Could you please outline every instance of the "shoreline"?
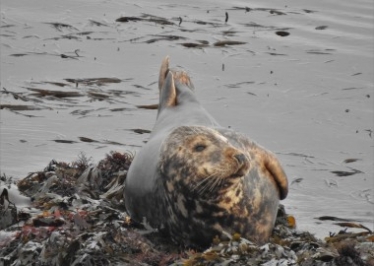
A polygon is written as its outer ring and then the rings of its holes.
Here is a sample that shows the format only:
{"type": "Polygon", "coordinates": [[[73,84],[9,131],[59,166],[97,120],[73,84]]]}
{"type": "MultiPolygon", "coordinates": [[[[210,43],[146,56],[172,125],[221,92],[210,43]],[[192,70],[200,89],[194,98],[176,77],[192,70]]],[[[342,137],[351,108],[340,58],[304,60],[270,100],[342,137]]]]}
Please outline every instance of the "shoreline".
{"type": "MultiPolygon", "coordinates": [[[[9,205],[5,211],[14,220],[5,225],[4,215],[1,220],[0,243],[0,265],[30,264],[43,265],[246,265],[276,265],[281,262],[287,265],[347,265],[374,265],[374,234],[367,228],[354,223],[341,223],[344,229],[321,240],[310,233],[297,230],[294,217],[286,213],[281,205],[271,239],[264,245],[260,246],[235,234],[227,241],[216,241],[206,250],[200,250],[178,247],[157,233],[149,233],[139,225],[133,223],[125,211],[122,199],[123,191],[123,183],[133,155],[126,153],[112,152],[96,165],[90,165],[89,161],[84,155],[80,155],[77,161],[70,163],[51,161],[43,171],[31,173],[17,184],[20,191],[32,199],[31,206],[18,209],[16,204],[8,204],[13,200],[3,194],[2,206],[9,205]],[[359,227],[360,232],[356,233],[350,230],[359,227]]],[[[1,189],[6,188],[1,182],[1,189]]]]}

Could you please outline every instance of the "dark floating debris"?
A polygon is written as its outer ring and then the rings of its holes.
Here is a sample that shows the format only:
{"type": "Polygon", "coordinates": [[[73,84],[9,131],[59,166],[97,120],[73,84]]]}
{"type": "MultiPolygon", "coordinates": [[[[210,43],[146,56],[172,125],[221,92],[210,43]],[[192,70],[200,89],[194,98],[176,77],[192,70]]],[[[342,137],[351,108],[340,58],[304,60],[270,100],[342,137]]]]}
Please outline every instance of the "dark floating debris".
{"type": "Polygon", "coordinates": [[[77,79],[67,78],[63,80],[65,80],[68,82],[76,84],[77,87],[79,85],[77,84],[82,84],[86,86],[94,85],[101,86],[112,83],[118,83],[122,82],[122,80],[117,78],[91,78],[77,79]]]}
{"type": "Polygon", "coordinates": [[[186,39],[186,38],[182,36],[170,35],[154,35],[158,37],[157,38],[153,38],[146,41],[144,42],[149,44],[151,43],[154,43],[158,41],[171,41],[182,40],[186,39]]]}
{"type": "Polygon", "coordinates": [[[131,129],[131,131],[132,131],[139,134],[151,133],[151,130],[141,129],[131,129]]]}
{"type": "Polygon", "coordinates": [[[361,160],[360,159],[354,158],[347,158],[349,159],[345,159],[344,162],[344,163],[348,163],[346,164],[351,163],[361,160]]]}
{"type": "Polygon", "coordinates": [[[90,98],[101,101],[106,99],[110,98],[110,95],[99,92],[98,92],[91,90],[87,92],[87,94],[90,98]]]}
{"type": "Polygon", "coordinates": [[[182,46],[189,48],[201,48],[206,47],[209,45],[202,43],[196,43],[188,42],[186,43],[181,43],[182,46]]]}
{"type": "Polygon", "coordinates": [[[328,26],[318,26],[314,29],[319,30],[324,30],[328,28],[328,26]]]}
{"type": "Polygon", "coordinates": [[[266,52],[270,55],[275,56],[287,56],[287,54],[284,54],[272,52],[266,52]]]}
{"type": "Polygon", "coordinates": [[[158,104],[151,104],[149,105],[137,105],[138,108],[145,109],[153,109],[151,110],[155,109],[158,109],[158,104]]]}
{"type": "Polygon", "coordinates": [[[129,146],[137,146],[135,145],[128,145],[113,141],[106,140],[104,141],[100,141],[85,137],[79,137],[79,138],[82,142],[93,143],[107,144],[113,145],[126,146],[124,145],[129,146]]]}
{"type": "Polygon", "coordinates": [[[45,81],[40,83],[49,84],[50,84],[61,87],[69,86],[69,84],[60,82],[55,82],[47,81],[45,81]]]}
{"type": "Polygon", "coordinates": [[[100,26],[98,27],[103,26],[107,27],[109,26],[105,23],[104,23],[90,19],[89,20],[90,24],[94,26],[100,26]]]}
{"type": "Polygon", "coordinates": [[[274,10],[270,10],[269,13],[273,15],[288,15],[286,13],[276,10],[272,9],[274,10]]]}
{"type": "Polygon", "coordinates": [[[133,22],[142,21],[147,22],[151,22],[162,25],[175,25],[174,23],[164,18],[151,15],[147,14],[143,14],[141,17],[127,16],[121,17],[117,19],[116,18],[116,22],[124,22],[122,23],[133,22]]]}
{"type": "Polygon", "coordinates": [[[10,56],[16,57],[20,57],[28,55],[27,53],[17,53],[15,54],[10,54],[10,56]]]}
{"type": "Polygon", "coordinates": [[[276,31],[276,33],[275,31],[276,35],[283,37],[289,36],[291,34],[289,32],[285,31],[276,31]]]}
{"type": "Polygon", "coordinates": [[[57,139],[55,140],[51,140],[57,143],[71,144],[78,143],[76,141],[68,140],[57,139]]]}
{"type": "Polygon", "coordinates": [[[352,169],[352,171],[332,171],[330,172],[336,174],[336,175],[341,177],[345,176],[349,176],[354,175],[360,173],[364,173],[361,171],[356,169],[352,169]]]}
{"type": "Polygon", "coordinates": [[[246,44],[246,42],[238,41],[226,40],[222,40],[224,41],[218,41],[213,44],[214,46],[219,47],[227,46],[236,45],[241,45],[246,44]]]}
{"type": "Polygon", "coordinates": [[[5,104],[0,104],[0,109],[7,109],[17,111],[27,111],[40,110],[45,109],[40,107],[32,105],[23,105],[5,104]]]}
{"type": "Polygon", "coordinates": [[[225,23],[227,23],[229,18],[228,12],[225,12],[225,23]]]}
{"type": "Polygon", "coordinates": [[[300,183],[302,183],[300,182],[304,180],[304,178],[294,178],[296,179],[292,180],[291,185],[293,184],[300,183]]]}
{"type": "Polygon", "coordinates": [[[306,13],[314,13],[318,11],[315,11],[307,9],[304,9],[302,10],[306,13]]]}
{"type": "Polygon", "coordinates": [[[229,84],[225,85],[225,87],[230,88],[239,88],[243,86],[241,85],[246,85],[253,84],[256,82],[254,81],[244,81],[246,82],[241,82],[233,84],[229,84]]]}
{"type": "Polygon", "coordinates": [[[7,28],[14,27],[17,25],[11,24],[4,24],[0,26],[0,28],[7,28]]]}
{"type": "Polygon", "coordinates": [[[343,90],[353,90],[364,89],[361,87],[350,87],[346,88],[341,89],[343,90]]]}
{"type": "Polygon", "coordinates": [[[114,108],[109,110],[112,112],[116,112],[127,111],[132,110],[130,108],[122,107],[118,108],[114,108]]]}
{"type": "Polygon", "coordinates": [[[199,25],[209,25],[215,27],[219,27],[223,25],[223,24],[213,22],[209,22],[200,20],[196,20],[192,21],[192,22],[199,25]]]}
{"type": "Polygon", "coordinates": [[[77,30],[78,32],[78,29],[68,24],[64,23],[54,22],[52,22],[48,23],[44,23],[52,26],[59,31],[62,31],[62,29],[77,30]]]}
{"type": "Polygon", "coordinates": [[[56,91],[43,89],[33,88],[26,88],[29,90],[35,93],[30,95],[35,95],[41,97],[49,96],[53,96],[59,98],[79,97],[81,97],[84,95],[79,92],[75,91],[56,91]]]}
{"type": "Polygon", "coordinates": [[[307,50],[306,52],[309,54],[323,55],[327,55],[332,54],[329,52],[333,50],[330,49],[327,49],[323,50],[307,50]]]}
{"type": "Polygon", "coordinates": [[[86,142],[90,143],[94,142],[99,143],[99,141],[91,139],[92,138],[83,137],[79,137],[79,138],[82,142],[86,142]]]}
{"type": "Polygon", "coordinates": [[[342,218],[331,216],[322,216],[314,218],[322,221],[339,221],[348,222],[355,221],[351,219],[342,218]]]}
{"type": "Polygon", "coordinates": [[[121,17],[117,19],[116,18],[116,22],[123,22],[138,21],[142,21],[143,19],[136,17],[130,17],[124,16],[126,17],[121,17]]]}

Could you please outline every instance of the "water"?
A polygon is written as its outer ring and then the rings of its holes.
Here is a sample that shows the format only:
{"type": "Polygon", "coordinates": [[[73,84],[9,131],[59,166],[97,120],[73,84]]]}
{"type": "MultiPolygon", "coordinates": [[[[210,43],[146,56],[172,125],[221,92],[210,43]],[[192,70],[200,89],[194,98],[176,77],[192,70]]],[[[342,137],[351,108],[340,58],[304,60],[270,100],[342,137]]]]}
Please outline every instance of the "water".
{"type": "Polygon", "coordinates": [[[374,230],[373,137],[373,85],[374,9],[372,1],[285,1],[249,3],[242,1],[192,1],[177,5],[174,1],[155,2],[139,1],[135,4],[118,1],[65,1],[57,4],[50,1],[13,1],[3,0],[1,7],[1,104],[26,105],[39,108],[31,111],[2,109],[0,123],[0,172],[17,179],[23,178],[29,172],[41,170],[53,159],[73,162],[82,151],[96,163],[112,150],[135,152],[148,139],[148,134],[136,134],[133,129],[152,129],[157,111],[137,108],[137,105],[157,104],[157,87],[158,69],[164,55],[171,56],[171,64],[183,66],[191,75],[200,101],[221,124],[243,132],[277,154],[289,176],[291,193],[284,202],[289,213],[295,215],[299,228],[310,230],[321,237],[340,229],[331,223],[314,219],[323,216],[332,216],[353,220],[374,230]],[[91,81],[70,82],[65,79],[84,79],[89,78],[119,78],[119,83],[91,81]],[[231,46],[214,46],[215,42],[223,40],[241,41],[246,44],[231,46]],[[55,97],[56,92],[78,92],[80,97],[55,97]],[[145,19],[123,23],[114,21],[123,16],[145,19]],[[185,48],[182,43],[209,44],[201,48],[185,48]],[[175,25],[160,24],[159,17],[175,25]],[[354,174],[346,176],[338,176],[336,171],[354,174]],[[290,33],[285,37],[278,36],[276,32],[290,33]],[[82,141],[81,137],[89,138],[97,142],[82,141]],[[225,24],[225,11],[230,16],[225,24]],[[356,159],[347,164],[346,159],[356,159]]]}

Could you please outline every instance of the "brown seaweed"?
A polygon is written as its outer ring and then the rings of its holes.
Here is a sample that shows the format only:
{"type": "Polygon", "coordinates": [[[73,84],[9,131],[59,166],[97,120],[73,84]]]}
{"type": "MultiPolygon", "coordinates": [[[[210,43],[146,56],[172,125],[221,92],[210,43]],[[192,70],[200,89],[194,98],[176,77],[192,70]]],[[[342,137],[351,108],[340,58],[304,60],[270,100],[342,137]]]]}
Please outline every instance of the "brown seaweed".
{"type": "Polygon", "coordinates": [[[138,108],[145,109],[152,109],[150,110],[158,109],[158,104],[152,104],[148,105],[137,105],[138,108]]]}
{"type": "Polygon", "coordinates": [[[105,78],[85,78],[79,79],[69,78],[63,79],[66,80],[68,82],[76,84],[77,87],[79,85],[77,84],[82,84],[86,86],[93,85],[101,86],[112,83],[118,83],[122,82],[122,80],[117,78],[109,78],[103,77],[105,78]]]}
{"type": "Polygon", "coordinates": [[[151,130],[141,129],[129,129],[132,131],[139,134],[151,133],[151,130]]]}
{"type": "Polygon", "coordinates": [[[185,43],[180,43],[180,45],[181,45],[188,48],[202,48],[207,46],[207,44],[200,43],[196,43],[189,42],[185,43]]]}
{"type": "Polygon", "coordinates": [[[71,25],[65,23],[55,22],[47,22],[49,23],[44,23],[52,26],[57,30],[60,31],[62,31],[62,29],[77,30],[79,30],[71,25]]]}
{"type": "Polygon", "coordinates": [[[77,97],[81,97],[83,96],[80,92],[74,91],[56,91],[43,89],[33,88],[26,88],[29,90],[35,92],[34,95],[43,97],[48,96],[53,96],[59,98],[77,97]]]}
{"type": "Polygon", "coordinates": [[[324,30],[328,28],[329,27],[324,25],[322,26],[318,26],[314,29],[319,30],[324,30]]]}
{"type": "Polygon", "coordinates": [[[240,41],[226,40],[221,40],[223,41],[218,41],[213,44],[214,46],[219,47],[227,46],[238,45],[242,45],[247,43],[245,42],[240,41]]]}
{"type": "Polygon", "coordinates": [[[275,34],[282,37],[285,37],[290,35],[290,33],[286,31],[276,31],[275,34]]]}
{"type": "Polygon", "coordinates": [[[44,108],[42,108],[37,106],[31,105],[24,105],[6,104],[0,104],[0,109],[6,109],[18,111],[29,111],[40,110],[44,108]]]}
{"type": "Polygon", "coordinates": [[[116,19],[116,22],[121,22],[125,23],[130,22],[139,22],[137,21],[151,22],[162,25],[175,25],[174,23],[164,18],[151,15],[143,14],[143,16],[142,17],[126,16],[116,19]]]}
{"type": "Polygon", "coordinates": [[[356,169],[352,169],[352,171],[332,171],[330,172],[336,174],[336,175],[341,177],[345,176],[349,176],[354,175],[360,173],[364,173],[361,171],[356,169]]]}

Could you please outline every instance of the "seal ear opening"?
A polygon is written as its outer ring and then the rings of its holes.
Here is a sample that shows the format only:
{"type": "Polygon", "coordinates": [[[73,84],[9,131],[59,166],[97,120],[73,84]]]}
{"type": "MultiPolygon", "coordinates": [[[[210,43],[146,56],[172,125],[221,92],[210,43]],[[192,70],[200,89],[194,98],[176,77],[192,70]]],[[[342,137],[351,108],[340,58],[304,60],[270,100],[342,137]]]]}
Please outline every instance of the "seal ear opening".
{"type": "Polygon", "coordinates": [[[288,193],[288,180],[286,175],[284,171],[277,158],[272,154],[266,151],[265,150],[266,153],[264,157],[264,166],[275,182],[277,186],[279,193],[280,197],[280,201],[286,198],[288,193]]]}

